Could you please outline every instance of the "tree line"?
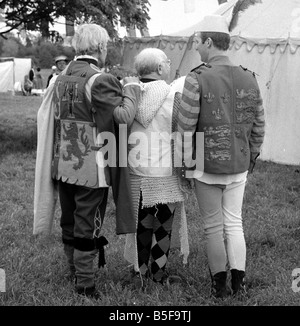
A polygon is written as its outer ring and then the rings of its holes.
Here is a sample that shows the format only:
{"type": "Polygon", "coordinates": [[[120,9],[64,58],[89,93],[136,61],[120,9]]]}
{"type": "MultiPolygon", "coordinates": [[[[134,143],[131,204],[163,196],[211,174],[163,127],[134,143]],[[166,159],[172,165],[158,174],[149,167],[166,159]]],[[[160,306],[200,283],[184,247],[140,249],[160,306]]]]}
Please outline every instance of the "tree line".
{"type": "MultiPolygon", "coordinates": [[[[49,40],[45,40],[41,37],[33,39],[27,39],[26,44],[24,44],[20,38],[11,34],[7,34],[7,39],[0,39],[0,57],[32,58],[34,65],[43,69],[51,68],[55,63],[54,61],[56,56],[64,54],[71,61],[75,56],[74,49],[70,46],[64,46],[63,42],[52,42],[49,40]]],[[[117,42],[110,42],[108,45],[108,54],[106,62],[107,66],[111,67],[120,64],[122,59],[122,39],[117,42]]]]}
{"type": "MultiPolygon", "coordinates": [[[[112,40],[108,48],[107,65],[112,66],[119,64],[122,56],[122,39],[119,38],[117,30],[118,25],[126,27],[128,31],[136,28],[142,31],[147,29],[147,22],[150,18],[148,14],[150,4],[148,0],[57,0],[50,1],[37,0],[0,0],[0,22],[5,22],[6,27],[0,29],[0,56],[31,57],[36,65],[42,68],[50,68],[54,63],[54,59],[57,55],[64,54],[71,60],[74,56],[73,49],[70,47],[63,46],[63,40],[58,32],[50,30],[49,26],[54,24],[61,15],[66,18],[66,35],[71,37],[74,32],[74,24],[78,24],[86,22],[92,22],[97,23],[106,28],[112,40]],[[41,36],[37,38],[30,38],[30,31],[39,31],[41,36]],[[22,33],[26,35],[26,41],[22,41],[20,37],[22,33]],[[18,31],[17,35],[12,31],[18,31]]],[[[228,0],[218,0],[219,5],[228,0]]]]}
{"type": "MultiPolygon", "coordinates": [[[[118,38],[117,28],[119,23],[122,27],[130,28],[134,27],[141,30],[147,26],[147,22],[150,18],[148,14],[150,4],[148,0],[54,0],[50,1],[40,0],[0,0],[0,7],[2,18],[5,22],[6,28],[0,30],[0,36],[6,38],[6,34],[14,30],[39,31],[44,39],[50,38],[49,24],[53,26],[61,16],[66,18],[67,24],[71,26],[85,22],[92,22],[97,23],[106,28],[111,38],[118,38]]],[[[70,33],[75,30],[69,28],[70,33]]]]}

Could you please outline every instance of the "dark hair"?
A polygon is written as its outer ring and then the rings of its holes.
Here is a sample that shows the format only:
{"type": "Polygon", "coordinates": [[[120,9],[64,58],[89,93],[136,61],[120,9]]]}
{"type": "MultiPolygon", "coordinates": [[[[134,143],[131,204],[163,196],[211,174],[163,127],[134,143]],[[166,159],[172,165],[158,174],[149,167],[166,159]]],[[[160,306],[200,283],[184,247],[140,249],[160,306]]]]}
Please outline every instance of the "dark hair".
{"type": "Polygon", "coordinates": [[[225,33],[213,32],[201,32],[201,39],[203,44],[209,37],[212,40],[214,45],[217,49],[225,51],[228,50],[230,43],[230,35],[225,33]]]}

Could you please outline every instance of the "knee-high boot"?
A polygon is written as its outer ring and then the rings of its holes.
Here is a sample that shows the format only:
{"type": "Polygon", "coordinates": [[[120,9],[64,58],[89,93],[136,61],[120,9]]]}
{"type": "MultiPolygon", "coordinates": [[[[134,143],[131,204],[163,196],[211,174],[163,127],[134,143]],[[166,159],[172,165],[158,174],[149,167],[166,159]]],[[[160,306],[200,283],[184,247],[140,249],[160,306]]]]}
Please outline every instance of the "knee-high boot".
{"type": "Polygon", "coordinates": [[[95,291],[94,268],[94,260],[97,253],[96,249],[89,251],[82,251],[75,248],[74,251],[74,263],[76,271],[75,273],[76,277],[76,289],[77,293],[82,294],[89,296],[94,296],[95,291]]]}
{"type": "Polygon", "coordinates": [[[231,269],[231,280],[232,294],[235,295],[239,293],[244,294],[246,294],[245,275],[245,272],[243,271],[238,270],[234,269],[231,269]]]}
{"type": "Polygon", "coordinates": [[[63,246],[65,255],[67,259],[68,267],[69,265],[69,271],[70,273],[68,277],[72,280],[75,278],[75,273],[74,256],[74,246],[69,244],[64,243],[63,246]]]}
{"type": "Polygon", "coordinates": [[[229,290],[227,286],[227,273],[226,271],[222,271],[215,274],[213,276],[211,272],[210,272],[212,283],[211,294],[216,298],[220,298],[220,299],[224,298],[229,294],[229,290]]]}

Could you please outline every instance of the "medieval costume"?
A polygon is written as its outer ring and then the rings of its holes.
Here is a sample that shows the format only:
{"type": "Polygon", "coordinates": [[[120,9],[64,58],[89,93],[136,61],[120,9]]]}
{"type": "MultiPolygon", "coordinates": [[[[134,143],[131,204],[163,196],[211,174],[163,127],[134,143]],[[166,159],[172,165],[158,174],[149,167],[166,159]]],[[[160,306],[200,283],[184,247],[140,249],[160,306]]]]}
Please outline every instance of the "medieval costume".
{"type": "MultiPolygon", "coordinates": [[[[131,123],[136,111],[136,104],[139,98],[140,88],[135,85],[129,85],[123,95],[121,83],[113,76],[102,72],[95,66],[97,62],[95,58],[87,56],[82,56],[71,62],[63,73],[51,80],[38,114],[38,146],[37,151],[34,208],[34,234],[51,231],[55,206],[59,194],[62,213],[61,217],[62,239],[71,270],[76,270],[76,288],[78,292],[93,291],[94,287],[93,261],[98,249],[103,253],[103,246],[107,243],[105,237],[101,236],[101,229],[106,209],[108,190],[111,185],[116,206],[116,234],[123,234],[135,232],[135,220],[133,214],[128,167],[120,167],[118,160],[118,123],[131,123]],[[116,141],[116,146],[107,145],[101,133],[109,133],[116,141]],[[100,149],[108,147],[108,154],[114,158],[111,162],[105,161],[105,153],[100,149]]],[[[100,266],[105,262],[98,261],[100,266]]]]}
{"type": "Polygon", "coordinates": [[[156,282],[164,283],[168,277],[166,266],[171,246],[171,235],[175,237],[173,243],[180,247],[184,263],[186,263],[189,252],[187,225],[184,204],[186,193],[180,188],[178,170],[174,165],[174,149],[170,136],[176,131],[180,93],[176,92],[163,80],[140,79],[144,84],[144,88],[135,119],[131,128],[129,147],[129,160],[132,194],[137,227],[136,236],[128,235],[125,250],[125,258],[133,264],[135,269],[145,281],[150,277],[156,282]],[[146,142],[136,147],[135,135],[144,135],[140,138],[146,142]],[[134,162],[138,156],[138,162],[134,162]]]}
{"type": "Polygon", "coordinates": [[[252,172],[255,161],[259,154],[264,136],[264,113],[261,96],[255,76],[250,72],[243,68],[232,64],[226,55],[213,56],[208,62],[197,67],[188,74],[185,82],[180,110],[180,119],[178,129],[182,132],[200,132],[204,133],[204,171],[194,170],[193,175],[195,182],[195,190],[201,217],[203,218],[209,267],[213,282],[213,290],[217,296],[224,297],[227,293],[226,286],[226,268],[228,259],[233,279],[233,289],[239,287],[245,274],[246,248],[242,223],[242,205],[248,170],[252,172]],[[240,275],[238,281],[236,275],[240,275]]]}

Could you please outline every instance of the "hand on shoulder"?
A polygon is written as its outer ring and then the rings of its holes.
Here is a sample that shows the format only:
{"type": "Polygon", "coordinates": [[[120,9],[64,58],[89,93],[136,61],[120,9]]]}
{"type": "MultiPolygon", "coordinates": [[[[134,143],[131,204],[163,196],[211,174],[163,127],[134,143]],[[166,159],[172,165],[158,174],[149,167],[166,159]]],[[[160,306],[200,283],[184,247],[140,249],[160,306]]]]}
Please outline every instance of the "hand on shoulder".
{"type": "Polygon", "coordinates": [[[123,82],[123,86],[127,85],[125,84],[134,83],[139,83],[140,81],[138,77],[134,76],[127,76],[129,77],[124,77],[123,82]]]}

